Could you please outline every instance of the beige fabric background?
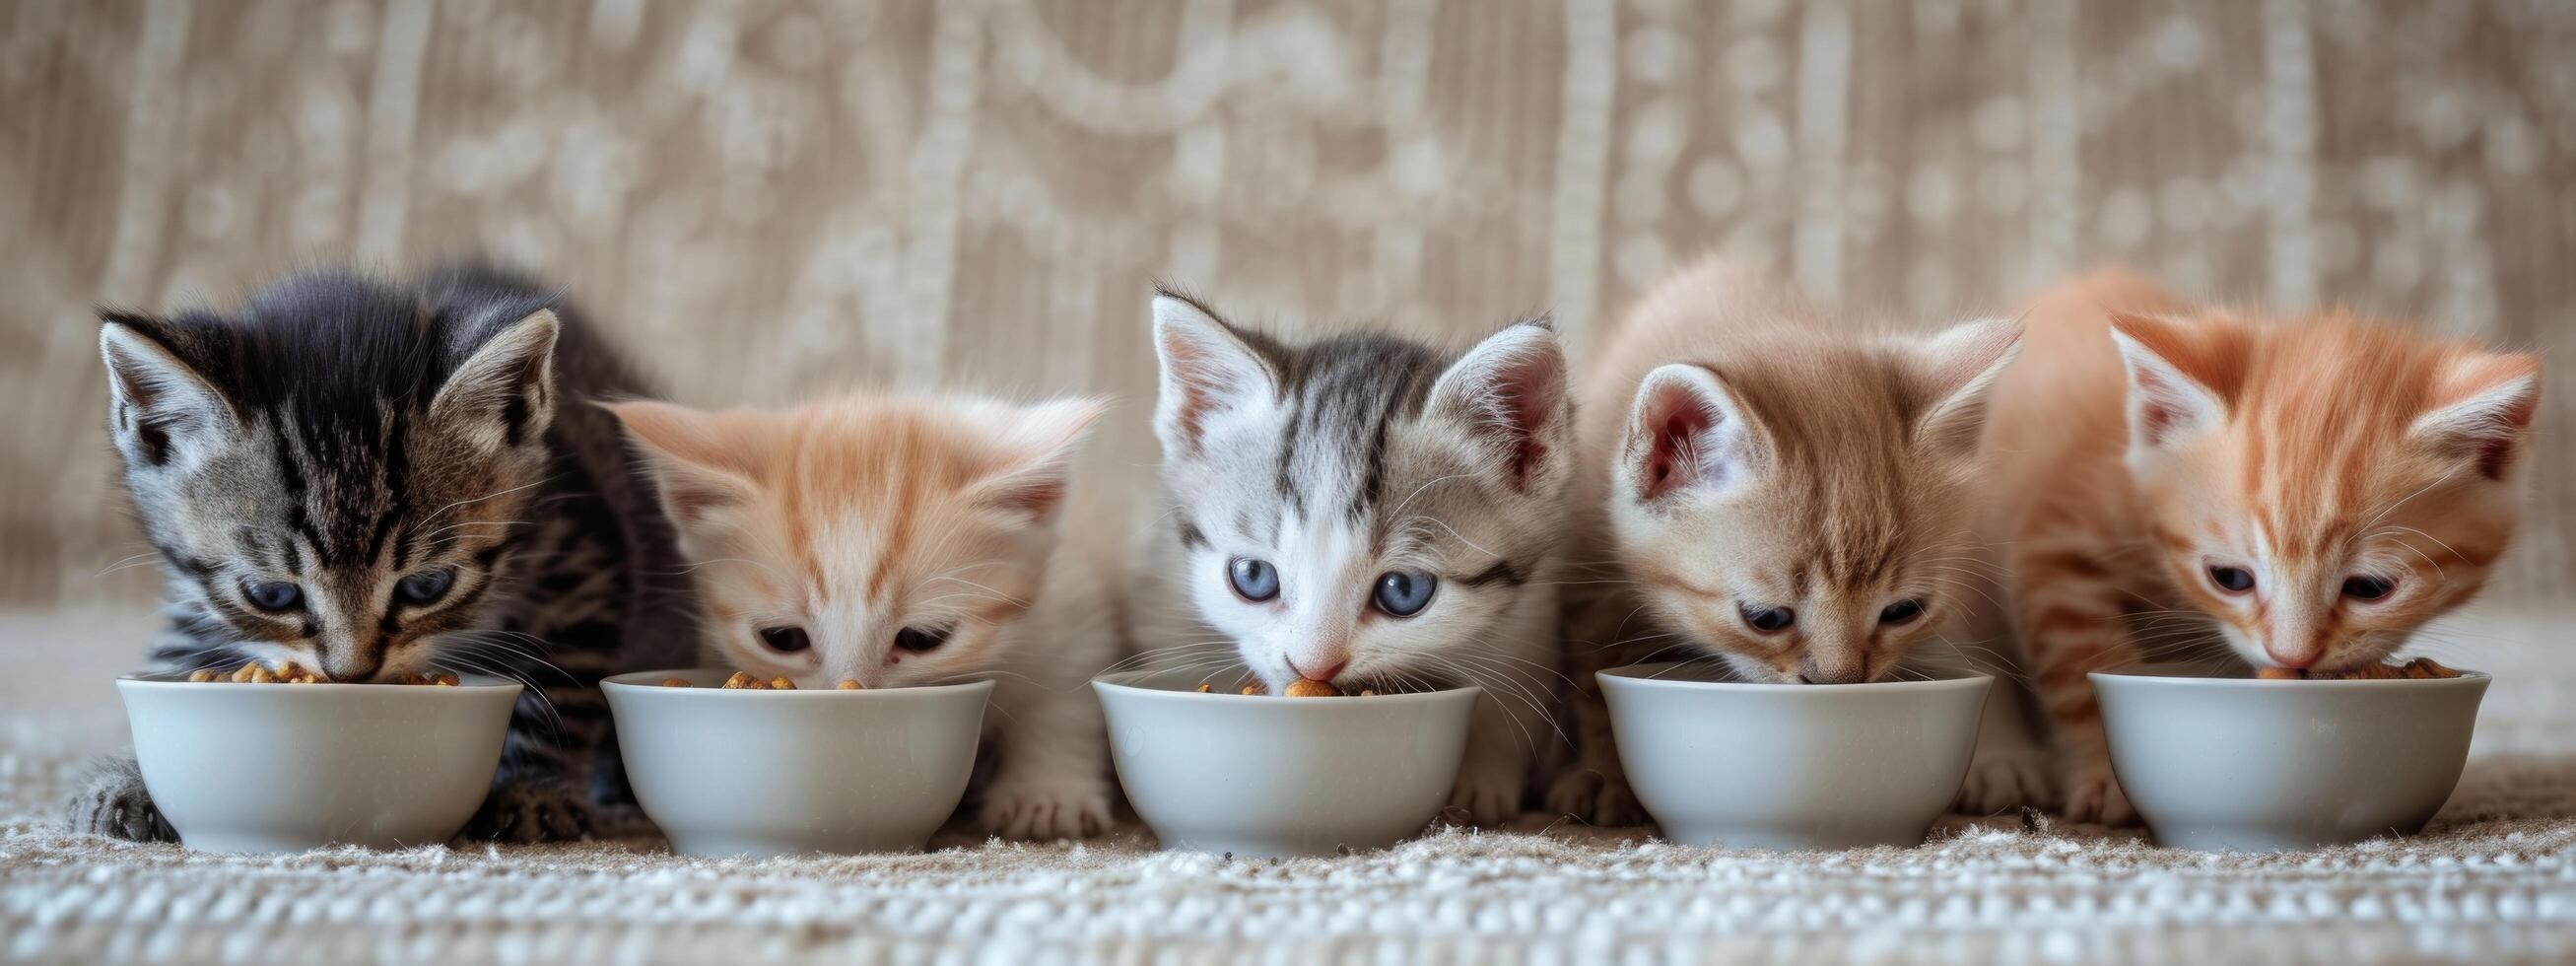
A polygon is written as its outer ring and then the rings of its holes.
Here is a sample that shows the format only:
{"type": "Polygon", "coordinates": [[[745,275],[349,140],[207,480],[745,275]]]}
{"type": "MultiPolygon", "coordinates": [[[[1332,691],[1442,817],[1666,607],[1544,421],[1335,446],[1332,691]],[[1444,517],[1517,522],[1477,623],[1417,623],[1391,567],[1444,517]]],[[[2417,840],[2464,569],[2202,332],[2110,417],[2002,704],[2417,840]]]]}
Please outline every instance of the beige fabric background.
{"type": "MultiPolygon", "coordinates": [[[[481,250],[559,278],[685,402],[775,402],[857,380],[1115,394],[1124,402],[1091,464],[1130,481],[1152,460],[1143,294],[1154,277],[1186,281],[1247,316],[1374,320],[1455,339],[1551,307],[1575,340],[1675,259],[1715,247],[1776,267],[1833,299],[1930,323],[2001,308],[2029,287],[2090,263],[2126,261],[2202,294],[2302,305],[2336,300],[2576,361],[2576,57],[2576,5],[2555,2],[2151,3],[1594,0],[1325,3],[1251,0],[691,4],[646,2],[11,0],[0,4],[0,410],[0,602],[136,600],[152,580],[115,491],[89,305],[224,302],[290,265],[351,259],[391,268],[481,250]]],[[[2567,416],[2576,394],[2549,390],[2532,527],[2500,595],[2535,602],[2567,587],[2576,517],[2567,416]]]]}

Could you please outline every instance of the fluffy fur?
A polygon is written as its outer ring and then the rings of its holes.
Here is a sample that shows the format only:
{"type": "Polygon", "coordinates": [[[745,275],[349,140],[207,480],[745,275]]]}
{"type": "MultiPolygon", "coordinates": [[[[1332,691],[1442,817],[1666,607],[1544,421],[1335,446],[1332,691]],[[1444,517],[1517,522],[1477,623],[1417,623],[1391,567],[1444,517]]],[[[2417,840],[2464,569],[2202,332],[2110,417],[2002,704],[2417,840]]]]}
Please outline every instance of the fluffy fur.
{"type": "MultiPolygon", "coordinates": [[[[1986,442],[1998,498],[1991,532],[2011,571],[2010,618],[2056,742],[2066,811],[2075,820],[2129,821],[2134,817],[2111,772],[2088,671],[2154,656],[2177,640],[2174,630],[2147,630],[2158,618],[2212,626],[2238,661],[2332,672],[2387,660],[2421,624],[2475,596],[2514,532],[2524,451],[2541,384],[2539,358],[2422,337],[2339,312],[2277,317],[2190,308],[2138,278],[2107,274],[2071,283],[2035,300],[2030,350],[1998,387],[1986,442]],[[2224,586],[2228,569],[2251,582],[2239,591],[2224,586]]],[[[1972,786],[1991,807],[2034,796],[2017,768],[1981,753],[1972,786]]]]}
{"type": "Polygon", "coordinates": [[[1549,807],[1605,825],[1640,819],[1623,779],[1594,671],[1658,658],[1715,661],[1745,681],[1857,684],[1898,674],[1919,645],[1970,612],[1975,449],[1989,387],[2016,352],[2020,326],[2011,322],[1970,322],[1928,337],[1851,337],[1830,334],[1836,325],[1787,284],[1714,260],[1694,264],[1655,287],[1612,334],[1582,390],[1583,446],[1576,500],[1596,522],[1585,559],[1602,561],[1573,597],[1569,660],[1576,682],[1579,759],[1550,786],[1549,807]]]}
{"type": "Polygon", "coordinates": [[[1154,336],[1162,367],[1155,426],[1163,448],[1162,479],[1169,508],[1138,563],[1132,606],[1146,657],[1177,666],[1242,667],[1277,693],[1299,678],[1387,690],[1475,684],[1484,688],[1452,803],[1468,821],[1491,825],[1518,814],[1534,760],[1553,748],[1555,581],[1562,492],[1571,471],[1572,414],[1564,359],[1553,333],[1542,323],[1513,324],[1458,356],[1384,335],[1356,332],[1297,346],[1225,322],[1201,302],[1167,291],[1152,301],[1154,336]],[[1419,610],[1400,617],[1379,602],[1382,583],[1433,587],[1419,610]],[[1255,562],[1273,573],[1275,591],[1257,600],[1237,591],[1231,568],[1255,562]]]}
{"type": "Polygon", "coordinates": [[[1110,816],[1102,713],[1084,682],[1110,662],[1114,640],[1093,568],[1059,564],[1057,517],[1069,484],[1069,461],[1102,405],[1086,399],[1023,407],[985,400],[853,395],[780,411],[701,412],[663,403],[631,402],[613,406],[653,465],[707,615],[702,645],[709,659],[765,677],[787,676],[805,688],[830,688],[846,678],[872,689],[995,678],[988,737],[998,761],[977,813],[985,829],[1016,838],[1080,837],[1106,830],[1110,816]]]}
{"type": "MultiPolygon", "coordinates": [[[[566,303],[523,278],[468,265],[399,284],[336,271],[291,276],[254,295],[238,313],[106,314],[99,340],[111,387],[110,423],[139,519],[165,564],[169,629],[151,653],[155,671],[294,662],[340,681],[388,681],[425,668],[495,673],[528,681],[491,801],[469,831],[524,840],[582,835],[597,804],[624,798],[599,678],[666,660],[688,636],[686,599],[656,586],[672,566],[670,534],[605,415],[561,400],[637,391],[638,383],[566,303]]],[[[128,761],[101,766],[72,804],[75,826],[134,838],[169,837],[128,761]]]]}

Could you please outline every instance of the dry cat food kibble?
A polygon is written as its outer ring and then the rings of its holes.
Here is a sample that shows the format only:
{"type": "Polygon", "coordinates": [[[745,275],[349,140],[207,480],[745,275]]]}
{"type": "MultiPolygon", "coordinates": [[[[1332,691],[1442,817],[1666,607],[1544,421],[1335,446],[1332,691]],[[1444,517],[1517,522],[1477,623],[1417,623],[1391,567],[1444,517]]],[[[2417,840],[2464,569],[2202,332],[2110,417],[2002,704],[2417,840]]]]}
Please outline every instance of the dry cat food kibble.
{"type": "MultiPolygon", "coordinates": [[[[1363,689],[1356,692],[1346,693],[1331,684],[1301,678],[1291,683],[1285,690],[1285,696],[1295,698],[1350,696],[1368,697],[1377,695],[1373,689],[1363,689]]],[[[1239,694],[1250,696],[1264,696],[1268,693],[1259,682],[1242,685],[1239,694]]],[[[1213,693],[1213,683],[1203,682],[1196,689],[1198,693],[1213,693]]]]}
{"type": "Polygon", "coordinates": [[[2256,676],[2262,680],[2353,680],[2448,679],[2460,677],[2460,672],[2427,658],[2417,658],[2402,665],[2370,665],[2350,671],[2337,673],[2314,673],[2297,669],[2272,667],[2258,668],[2256,676]]]}
{"type": "MultiPolygon", "coordinates": [[[[797,686],[791,678],[780,676],[764,681],[746,672],[736,671],[719,687],[723,689],[746,690],[796,690],[797,686]]],[[[844,679],[836,686],[841,690],[857,690],[862,687],[855,679],[844,679]]],[[[665,686],[684,687],[691,686],[682,679],[674,678],[665,682],[665,686]]]]}
{"type": "MultiPolygon", "coordinates": [[[[256,662],[244,665],[228,674],[208,669],[200,669],[191,673],[186,680],[195,683],[278,683],[301,684],[336,683],[291,661],[274,671],[256,662]]],[[[408,674],[401,684],[431,686],[459,686],[461,682],[455,674],[443,672],[435,675],[408,674]]]]}
{"type": "Polygon", "coordinates": [[[836,683],[836,689],[841,690],[860,690],[864,688],[856,679],[843,679],[836,683]]]}
{"type": "Polygon", "coordinates": [[[1329,683],[1301,678],[1289,684],[1285,691],[1286,696],[1294,698],[1340,696],[1339,690],[1329,683]]]}

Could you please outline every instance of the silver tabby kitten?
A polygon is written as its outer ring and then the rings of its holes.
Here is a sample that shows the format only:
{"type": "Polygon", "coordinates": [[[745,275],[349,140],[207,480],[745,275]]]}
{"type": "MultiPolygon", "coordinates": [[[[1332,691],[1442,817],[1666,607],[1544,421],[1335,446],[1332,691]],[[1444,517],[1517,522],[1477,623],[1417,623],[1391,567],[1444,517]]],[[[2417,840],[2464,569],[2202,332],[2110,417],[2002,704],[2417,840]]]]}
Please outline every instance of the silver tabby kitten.
{"type": "Polygon", "coordinates": [[[1185,666],[1239,660],[1278,694],[1298,678],[1390,690],[1470,684],[1485,688],[1451,804],[1470,821],[1490,826],[1517,815],[1533,762],[1559,740],[1546,709],[1555,701],[1556,551],[1563,530],[1560,501],[1571,471],[1572,417],[1564,355],[1544,323],[1513,324],[1457,357],[1388,335],[1354,333],[1296,346],[1227,323],[1196,300],[1166,291],[1153,301],[1154,335],[1162,366],[1155,426],[1163,447],[1162,480],[1171,510],[1138,574],[1134,609],[1140,646],[1159,663],[1185,666]]]}
{"type": "MultiPolygon", "coordinates": [[[[341,682],[383,682],[428,669],[499,673],[531,682],[515,717],[493,793],[469,833],[520,840],[581,836],[601,797],[624,794],[597,680],[608,674],[685,658],[692,629],[685,596],[663,592],[677,566],[668,527],[627,453],[614,416],[579,400],[635,393],[638,382],[553,293],[490,268],[466,265],[399,286],[336,271],[291,276],[254,295],[237,315],[192,310],[164,318],[107,311],[99,340],[111,383],[110,425],[137,513],[165,565],[167,629],[149,655],[154,671],[294,662],[341,682]]],[[[128,755],[99,762],[70,803],[75,828],[129,838],[172,839],[128,755]]]]}

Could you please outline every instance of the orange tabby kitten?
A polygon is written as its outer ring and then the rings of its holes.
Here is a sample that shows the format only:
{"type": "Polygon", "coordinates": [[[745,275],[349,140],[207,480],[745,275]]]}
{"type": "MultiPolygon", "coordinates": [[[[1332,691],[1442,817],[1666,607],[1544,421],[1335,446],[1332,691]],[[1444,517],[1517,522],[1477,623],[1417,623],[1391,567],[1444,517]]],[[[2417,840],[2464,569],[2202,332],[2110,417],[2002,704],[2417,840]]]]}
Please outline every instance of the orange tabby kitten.
{"type": "MultiPolygon", "coordinates": [[[[2107,274],[2048,291],[2031,307],[2027,349],[1996,389],[1986,436],[1998,512],[1992,533],[2011,572],[2010,616],[2056,739],[2068,818],[2122,823],[2135,818],[2111,773],[2089,671],[2142,659],[2146,650],[2128,620],[2150,614],[2205,614],[2235,655],[2254,665],[2337,671],[2386,660],[2417,627],[2474,596],[2515,530],[2521,458],[2540,389],[2540,359],[2420,336],[2336,312],[2272,319],[2190,309],[2140,279],[2107,274]]],[[[1973,808],[2044,795],[1983,750],[1966,799],[1973,808]]]]}
{"type": "Polygon", "coordinates": [[[1980,592],[1967,580],[1980,482],[1974,471],[1986,392],[2016,353],[2020,327],[2011,321],[1972,322],[1921,336],[1854,336],[1787,283],[1712,258],[1687,267],[1654,287],[1611,334],[1582,389],[1575,506],[1595,523],[1580,560],[1608,563],[1607,580],[1577,581],[1568,594],[1579,759],[1549,787],[1548,806],[1597,824],[1626,824],[1640,817],[1626,786],[1593,671],[1649,659],[1703,660],[1749,682],[1825,684],[1880,681],[1921,671],[1919,645],[1958,630],[1980,592]]]}
{"type": "Polygon", "coordinates": [[[789,676],[802,688],[831,688],[844,679],[874,689],[993,677],[997,683],[985,723],[998,762],[978,812],[984,829],[1010,837],[1047,838],[1095,834],[1109,825],[1106,744],[1101,712],[1084,681],[1110,662],[1115,644],[1097,568],[1059,564],[1057,515],[1068,488],[1068,462],[1102,404],[1076,399],[1024,407],[985,400],[854,395],[784,410],[704,412],[652,401],[612,405],[656,473],[705,615],[702,639],[711,660],[765,677],[789,676]]]}

